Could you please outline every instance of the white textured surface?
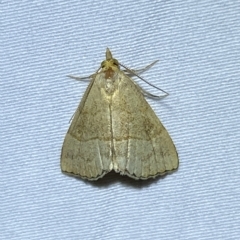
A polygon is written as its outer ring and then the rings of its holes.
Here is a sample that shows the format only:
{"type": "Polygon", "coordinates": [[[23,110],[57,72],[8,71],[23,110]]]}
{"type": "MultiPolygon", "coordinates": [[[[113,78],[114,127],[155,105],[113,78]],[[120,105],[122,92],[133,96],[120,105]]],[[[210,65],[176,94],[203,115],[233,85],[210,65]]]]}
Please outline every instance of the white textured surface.
{"type": "MultiPolygon", "coordinates": [[[[118,1],[34,1],[11,1],[1,0],[0,5],[0,91],[1,95],[0,120],[0,239],[166,239],[238,239],[240,235],[240,150],[239,146],[240,136],[240,5],[239,1],[214,0],[196,1],[134,1],[130,0],[118,1]],[[106,46],[110,48],[114,56],[122,63],[132,68],[142,67],[156,59],[160,60],[158,64],[143,75],[145,79],[169,92],[170,96],[162,101],[149,101],[167,129],[176,145],[180,159],[180,168],[177,172],[162,179],[148,182],[137,182],[126,177],[121,177],[117,174],[109,174],[97,183],[85,182],[60,174],[60,153],[63,140],[69,125],[68,123],[88,84],[74,81],[65,77],[69,74],[85,76],[94,72],[104,58],[106,46]]],[[[145,89],[155,92],[152,88],[140,82],[145,89]]]]}

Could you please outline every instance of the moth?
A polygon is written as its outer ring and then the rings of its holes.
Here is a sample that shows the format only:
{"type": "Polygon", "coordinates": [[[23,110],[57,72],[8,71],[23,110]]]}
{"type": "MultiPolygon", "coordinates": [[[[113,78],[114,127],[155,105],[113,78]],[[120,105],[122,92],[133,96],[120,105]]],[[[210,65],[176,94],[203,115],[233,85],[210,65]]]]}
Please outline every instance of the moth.
{"type": "MultiPolygon", "coordinates": [[[[155,62],[142,70],[131,70],[127,68],[124,70],[120,69],[121,64],[113,57],[111,52],[107,47],[106,54],[106,59],[102,62],[100,67],[96,73],[88,77],[91,81],[75,113],[70,126],[63,143],[61,157],[61,168],[62,172],[89,180],[97,180],[112,170],[123,175],[126,175],[134,179],[143,179],[153,178],[159,175],[163,175],[177,169],[179,164],[178,155],[172,139],[150,106],[145,99],[146,92],[135,83],[130,77],[144,71],[152,66],[155,62]]],[[[71,77],[78,80],[85,80],[88,78],[71,77]]]]}

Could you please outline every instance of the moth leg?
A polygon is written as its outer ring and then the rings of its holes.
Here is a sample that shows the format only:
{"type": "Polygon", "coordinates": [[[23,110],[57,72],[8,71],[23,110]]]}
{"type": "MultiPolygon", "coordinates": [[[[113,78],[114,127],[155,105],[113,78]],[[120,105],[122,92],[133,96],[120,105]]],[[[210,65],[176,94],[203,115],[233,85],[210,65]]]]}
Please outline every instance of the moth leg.
{"type": "Polygon", "coordinates": [[[91,75],[86,77],[80,77],[72,75],[68,75],[67,77],[71,78],[78,81],[90,81],[93,77],[95,75],[91,75]]]}
{"type": "Polygon", "coordinates": [[[123,70],[126,75],[130,77],[132,77],[136,75],[139,75],[151,68],[154,64],[155,64],[160,60],[157,60],[152,63],[141,69],[135,69],[137,70],[131,69],[129,69],[133,72],[130,72],[127,70],[123,70]],[[134,72],[136,74],[131,73],[134,72]]]}
{"type": "Polygon", "coordinates": [[[164,91],[165,95],[156,95],[152,94],[149,92],[145,90],[134,81],[132,81],[143,95],[150,98],[155,99],[162,99],[168,96],[169,94],[165,92],[164,91]]]}

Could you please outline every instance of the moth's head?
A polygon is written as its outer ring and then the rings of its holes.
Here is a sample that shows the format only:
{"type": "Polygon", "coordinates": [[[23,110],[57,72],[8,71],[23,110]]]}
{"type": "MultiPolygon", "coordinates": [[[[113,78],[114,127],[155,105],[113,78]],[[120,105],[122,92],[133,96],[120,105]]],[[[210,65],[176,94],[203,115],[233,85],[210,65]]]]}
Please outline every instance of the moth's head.
{"type": "Polygon", "coordinates": [[[105,60],[101,63],[101,67],[103,71],[109,71],[107,70],[114,71],[118,70],[120,69],[118,61],[112,57],[112,54],[108,48],[106,50],[106,60],[105,60]]]}

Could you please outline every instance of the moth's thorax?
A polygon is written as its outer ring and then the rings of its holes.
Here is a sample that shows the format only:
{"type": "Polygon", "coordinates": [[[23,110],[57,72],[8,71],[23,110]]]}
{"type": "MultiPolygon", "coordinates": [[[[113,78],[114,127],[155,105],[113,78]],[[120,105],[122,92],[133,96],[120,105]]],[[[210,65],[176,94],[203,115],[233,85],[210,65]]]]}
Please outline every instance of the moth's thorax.
{"type": "Polygon", "coordinates": [[[113,70],[112,67],[109,67],[108,69],[104,71],[105,75],[105,79],[107,80],[108,79],[112,79],[114,75],[115,72],[117,72],[113,70]]]}
{"type": "Polygon", "coordinates": [[[103,74],[102,77],[104,81],[104,87],[105,91],[108,95],[112,95],[115,92],[116,88],[116,82],[120,67],[119,68],[119,64],[117,60],[113,58],[105,60],[101,64],[101,74],[103,74]]]}
{"type": "Polygon", "coordinates": [[[108,95],[112,95],[115,91],[117,88],[116,75],[115,77],[116,73],[114,73],[113,77],[105,79],[105,90],[108,95]]]}

